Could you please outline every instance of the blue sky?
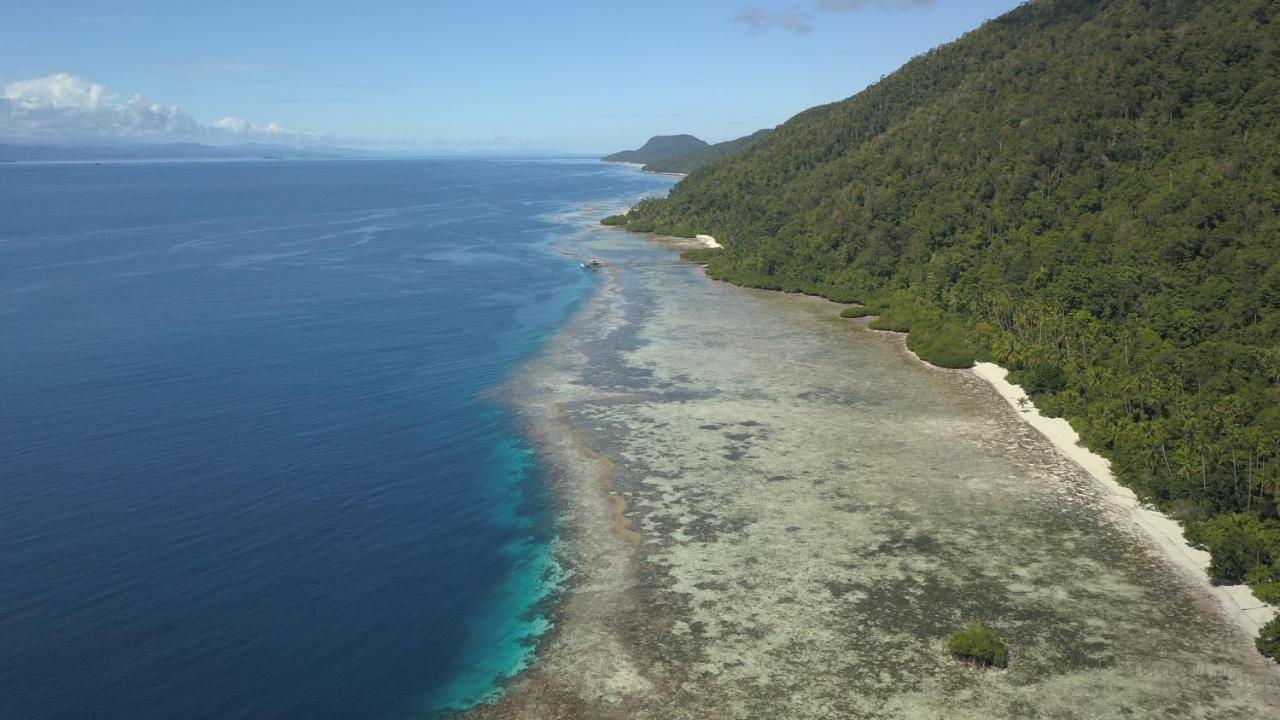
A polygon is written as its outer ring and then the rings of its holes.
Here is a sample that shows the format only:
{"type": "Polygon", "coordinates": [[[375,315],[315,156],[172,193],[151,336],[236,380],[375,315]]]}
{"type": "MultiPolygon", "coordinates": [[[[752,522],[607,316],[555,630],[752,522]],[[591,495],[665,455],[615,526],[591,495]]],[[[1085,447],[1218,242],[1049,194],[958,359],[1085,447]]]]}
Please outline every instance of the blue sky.
{"type": "Polygon", "coordinates": [[[518,2],[508,0],[359,2],[98,2],[27,2],[10,4],[0,29],[0,137],[67,141],[100,138],[314,141],[423,148],[513,145],[591,153],[637,146],[651,135],[688,132],[714,142],[778,124],[807,107],[849,96],[919,53],[945,42],[1018,5],[1018,0],[697,0],[518,2]]]}

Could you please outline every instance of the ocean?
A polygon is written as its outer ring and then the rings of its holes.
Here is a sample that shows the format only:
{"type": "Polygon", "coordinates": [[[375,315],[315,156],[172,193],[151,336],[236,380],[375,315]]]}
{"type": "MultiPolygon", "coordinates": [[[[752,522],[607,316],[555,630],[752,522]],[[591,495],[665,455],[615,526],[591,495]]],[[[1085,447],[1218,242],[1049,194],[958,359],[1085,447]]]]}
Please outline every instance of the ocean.
{"type": "Polygon", "coordinates": [[[579,207],[613,205],[668,188],[673,180],[591,161],[522,159],[45,164],[0,165],[0,714],[4,719],[412,718],[479,703],[528,662],[561,578],[554,559],[555,518],[536,455],[492,392],[562,324],[597,279],[553,247],[554,240],[595,219],[579,207]]]}

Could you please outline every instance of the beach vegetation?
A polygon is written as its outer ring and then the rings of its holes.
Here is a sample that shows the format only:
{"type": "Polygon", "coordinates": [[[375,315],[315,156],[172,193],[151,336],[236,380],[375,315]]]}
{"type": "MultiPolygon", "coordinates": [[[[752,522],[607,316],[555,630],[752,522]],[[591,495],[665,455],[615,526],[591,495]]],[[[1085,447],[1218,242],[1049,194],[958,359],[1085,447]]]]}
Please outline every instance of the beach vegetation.
{"type": "Polygon", "coordinates": [[[1036,362],[1010,372],[1009,381],[1022,387],[1028,394],[1037,395],[1053,394],[1064,390],[1067,386],[1067,377],[1061,366],[1051,362],[1036,362]]]}
{"type": "Polygon", "coordinates": [[[975,363],[975,351],[968,339],[965,326],[960,323],[949,322],[944,319],[927,319],[913,324],[906,341],[907,347],[923,360],[939,367],[960,369],[972,367],[975,363]]]}
{"type": "Polygon", "coordinates": [[[1280,56],[1270,0],[1209,0],[1195,2],[1029,2],[949,44],[923,54],[851,98],[803,111],[760,141],[696,168],[664,198],[640,202],[630,217],[658,224],[685,224],[734,242],[707,260],[707,275],[741,285],[820,295],[841,302],[887,299],[873,327],[909,332],[908,344],[925,360],[957,366],[982,357],[1008,367],[1045,414],[1070,418],[1085,446],[1109,459],[1116,478],[1153,505],[1199,524],[1227,518],[1205,528],[1215,582],[1239,582],[1280,555],[1280,539],[1264,530],[1280,518],[1280,79],[1280,56]]]}
{"type": "Polygon", "coordinates": [[[963,629],[950,637],[946,645],[947,651],[956,657],[979,665],[1006,668],[1008,663],[1008,650],[997,631],[978,622],[967,622],[963,629]]]}
{"type": "Polygon", "coordinates": [[[684,251],[680,254],[681,259],[692,262],[705,263],[712,261],[718,254],[722,252],[722,248],[696,248],[684,251]]]}
{"type": "Polygon", "coordinates": [[[962,318],[913,302],[899,295],[885,305],[881,305],[878,318],[867,325],[872,329],[909,333],[906,341],[908,348],[923,360],[940,367],[953,368],[971,368],[975,362],[976,350],[969,338],[970,328],[962,318]]]}
{"type": "Polygon", "coordinates": [[[1280,581],[1274,582],[1267,582],[1251,585],[1251,589],[1255,597],[1263,602],[1271,604],[1280,604],[1280,581]]]}
{"type": "Polygon", "coordinates": [[[1255,641],[1258,650],[1264,655],[1280,662],[1280,615],[1273,619],[1261,629],[1260,635],[1255,641]]]}
{"type": "Polygon", "coordinates": [[[682,224],[668,224],[655,227],[655,232],[662,235],[687,239],[692,239],[696,237],[697,233],[691,226],[682,224]]]}
{"type": "Polygon", "coordinates": [[[823,297],[842,304],[861,303],[869,294],[853,286],[842,283],[815,282],[796,278],[781,278],[756,272],[731,269],[727,271],[722,262],[728,255],[721,255],[707,265],[707,275],[712,278],[744,286],[777,291],[823,297]]]}
{"type": "Polygon", "coordinates": [[[1188,540],[1204,544],[1211,552],[1210,579],[1215,584],[1239,584],[1251,579],[1255,582],[1271,581],[1273,571],[1272,564],[1276,559],[1275,550],[1280,544],[1280,523],[1261,520],[1251,513],[1233,513],[1219,515],[1191,526],[1187,531],[1188,540]]]}
{"type": "Polygon", "coordinates": [[[627,222],[627,218],[625,214],[618,214],[612,215],[606,217],[601,220],[601,224],[607,226],[624,226],[627,222]]]}

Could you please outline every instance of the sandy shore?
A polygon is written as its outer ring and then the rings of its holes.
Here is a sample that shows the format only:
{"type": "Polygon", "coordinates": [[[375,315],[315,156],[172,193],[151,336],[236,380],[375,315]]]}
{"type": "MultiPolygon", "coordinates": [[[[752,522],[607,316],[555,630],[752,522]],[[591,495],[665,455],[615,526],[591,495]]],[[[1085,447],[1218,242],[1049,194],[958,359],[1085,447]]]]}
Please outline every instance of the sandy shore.
{"type": "Polygon", "coordinates": [[[977,363],[972,372],[987,382],[1033,427],[1046,437],[1059,452],[1079,465],[1102,486],[1110,500],[1127,514],[1171,564],[1189,574],[1217,599],[1227,617],[1251,638],[1256,638],[1262,626],[1276,616],[1277,609],[1258,600],[1246,585],[1214,586],[1206,580],[1211,554],[1189,545],[1178,522],[1159,512],[1142,505],[1135,494],[1115,480],[1107,460],[1085,448],[1067,419],[1043,417],[1022,388],[1007,381],[1008,370],[994,363],[977,363]]]}

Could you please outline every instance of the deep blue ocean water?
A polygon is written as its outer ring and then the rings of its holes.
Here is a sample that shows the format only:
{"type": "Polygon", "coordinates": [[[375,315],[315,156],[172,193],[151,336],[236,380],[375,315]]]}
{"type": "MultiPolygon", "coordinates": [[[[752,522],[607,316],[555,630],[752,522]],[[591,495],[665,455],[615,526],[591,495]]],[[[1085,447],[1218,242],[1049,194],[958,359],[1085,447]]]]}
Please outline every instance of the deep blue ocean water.
{"type": "Polygon", "coordinates": [[[556,581],[551,510],[533,451],[521,441],[507,410],[485,396],[563,322],[594,280],[550,246],[575,206],[662,190],[670,180],[585,161],[384,160],[362,161],[0,165],[0,716],[7,719],[400,718],[476,703],[527,660],[556,581]]]}

